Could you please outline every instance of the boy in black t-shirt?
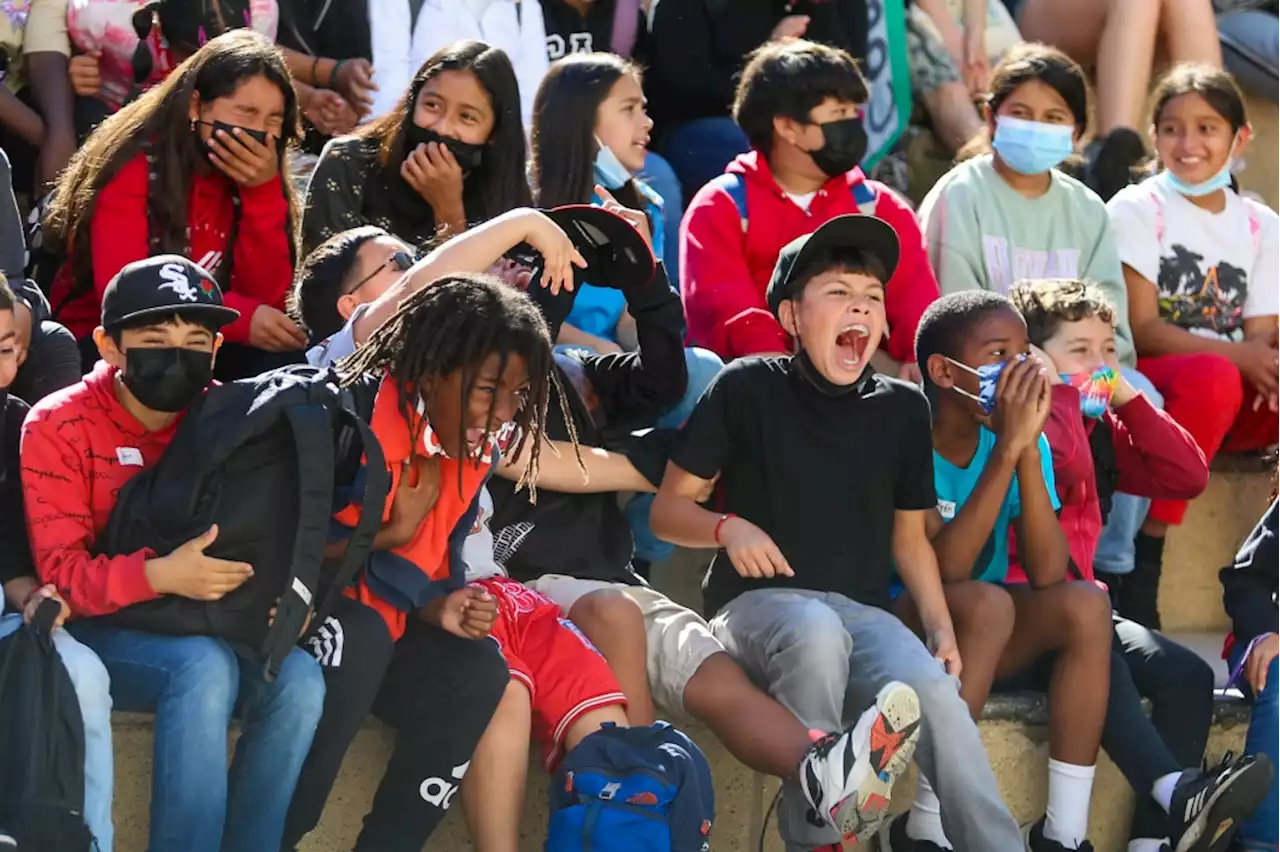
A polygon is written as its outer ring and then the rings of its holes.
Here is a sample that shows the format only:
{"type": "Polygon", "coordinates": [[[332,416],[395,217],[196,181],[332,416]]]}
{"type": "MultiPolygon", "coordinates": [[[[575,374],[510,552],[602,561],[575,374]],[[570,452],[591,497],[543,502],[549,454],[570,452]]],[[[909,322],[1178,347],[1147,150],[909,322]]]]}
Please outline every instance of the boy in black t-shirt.
{"type": "MultiPolygon", "coordinates": [[[[986,755],[956,684],[961,664],[924,518],[935,507],[928,405],[918,388],[866,369],[885,331],[884,286],[899,261],[898,237],[887,223],[872,217],[843,215],[783,248],[767,292],[770,308],[796,344],[797,355],[748,357],[730,364],[709,388],[685,428],[683,445],[673,456],[651,515],[655,534],[690,547],[720,546],[704,584],[712,631],[755,680],[811,727],[830,730],[892,680],[901,680],[917,692],[924,722],[918,752],[919,765],[942,799],[946,830],[963,848],[1005,852],[1023,849],[1017,826],[1001,801],[986,755]],[[920,606],[929,648],[887,612],[893,564],[920,606]],[[718,475],[716,502],[721,512],[701,508],[696,497],[718,475]]],[[[789,848],[807,849],[837,841],[832,832],[804,820],[804,790],[787,786],[780,810],[780,829],[789,848]]]]}

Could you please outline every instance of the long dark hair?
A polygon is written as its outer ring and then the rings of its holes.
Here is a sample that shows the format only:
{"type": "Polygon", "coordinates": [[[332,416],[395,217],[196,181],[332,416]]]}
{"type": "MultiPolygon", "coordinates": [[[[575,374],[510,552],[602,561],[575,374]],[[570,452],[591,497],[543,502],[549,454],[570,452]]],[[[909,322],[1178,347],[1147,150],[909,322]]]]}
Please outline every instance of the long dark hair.
{"type": "MultiPolygon", "coordinates": [[[[462,274],[445,277],[407,298],[398,309],[355,353],[337,364],[345,385],[353,383],[363,375],[387,373],[399,392],[403,416],[410,429],[410,446],[419,447],[424,426],[414,409],[421,388],[459,370],[463,371],[460,434],[465,433],[466,402],[473,392],[481,366],[490,355],[498,354],[500,374],[512,356],[520,356],[526,361],[530,383],[527,401],[517,412],[515,421],[520,430],[514,452],[518,457],[530,440],[533,444],[516,488],[526,485],[534,492],[551,388],[557,384],[550,335],[542,314],[527,295],[487,275],[462,274]]],[[[490,402],[489,421],[492,417],[496,394],[490,402]]],[[[571,438],[576,446],[576,434],[571,431],[571,438]]]]}
{"type": "MultiPolygon", "coordinates": [[[[1001,105],[1023,84],[1036,80],[1050,87],[1060,95],[1072,112],[1076,134],[1081,143],[1089,136],[1092,94],[1086,75],[1080,65],[1059,49],[1038,43],[1030,43],[1012,47],[992,71],[991,89],[986,105],[993,120],[1001,105]]],[[[962,147],[957,156],[959,161],[992,151],[989,130],[985,129],[962,147]]]]}
{"type": "MultiPolygon", "coordinates": [[[[145,151],[150,164],[147,213],[152,255],[167,253],[188,256],[188,196],[193,175],[207,167],[206,149],[192,126],[188,111],[195,96],[203,104],[233,94],[244,81],[261,75],[277,86],[284,97],[284,121],[277,147],[279,175],[288,210],[291,260],[296,260],[295,226],[299,219],[298,198],[284,161],[285,151],[298,137],[298,110],[291,77],[279,51],[269,40],[252,30],[236,29],[211,40],[182,63],[163,81],[117,112],[95,130],[73,157],[55,189],[44,223],[45,245],[69,254],[72,272],[72,296],[80,294],[93,278],[90,226],[99,194],[126,164],[145,151]]],[[[230,281],[233,256],[230,251],[219,268],[218,278],[225,291],[230,281]]],[[[235,224],[229,242],[235,240],[235,224]]]]}
{"type": "Polygon", "coordinates": [[[479,218],[484,221],[518,207],[531,206],[532,201],[525,172],[526,147],[517,79],[509,57],[503,50],[475,40],[464,40],[441,48],[422,65],[395,109],[356,132],[359,137],[378,140],[380,165],[395,176],[409,151],[405,128],[412,122],[417,100],[426,83],[445,71],[470,71],[490,98],[495,118],[482,165],[468,176],[468,195],[474,195],[480,203],[479,218]]]}
{"type": "MultiPolygon", "coordinates": [[[[598,110],[618,81],[628,75],[640,78],[640,70],[636,65],[613,54],[599,53],[574,54],[554,62],[540,85],[535,98],[532,122],[532,173],[539,206],[546,208],[591,202],[595,183],[594,164],[598,148],[595,131],[598,110]]],[[[614,195],[626,206],[643,209],[632,180],[614,195]]]]}

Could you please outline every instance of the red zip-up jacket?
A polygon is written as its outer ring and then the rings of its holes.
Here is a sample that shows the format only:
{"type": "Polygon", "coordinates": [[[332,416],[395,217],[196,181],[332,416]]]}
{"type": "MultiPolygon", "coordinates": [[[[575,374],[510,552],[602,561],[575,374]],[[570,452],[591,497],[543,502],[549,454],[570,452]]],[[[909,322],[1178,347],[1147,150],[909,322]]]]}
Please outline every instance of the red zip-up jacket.
{"type": "MultiPolygon", "coordinates": [[[[262,303],[282,310],[293,275],[287,214],[288,206],[278,177],[256,187],[241,187],[214,169],[192,176],[187,206],[191,253],[189,258],[215,276],[229,249],[232,253],[233,266],[229,289],[223,294],[224,304],[241,312],[239,320],[221,329],[228,342],[248,343],[251,316],[262,303]],[[235,246],[229,246],[236,192],[242,202],[235,246]]],[[[89,337],[100,322],[102,297],[108,283],[126,264],[150,256],[147,202],[149,185],[146,155],[140,155],[125,165],[99,194],[90,225],[94,290],[62,305],[72,286],[70,263],[63,264],[51,287],[51,301],[58,318],[79,340],[89,337]]]]}
{"type": "MultiPolygon", "coordinates": [[[[1106,412],[1100,421],[1086,421],[1081,412],[1079,390],[1067,384],[1053,385],[1051,410],[1043,431],[1051,447],[1056,485],[1061,505],[1059,519],[1068,543],[1070,555],[1086,580],[1094,580],[1093,562],[1103,525],[1094,462],[1089,437],[1094,428],[1111,429],[1118,477],[1117,491],[1154,499],[1189,500],[1199,495],[1207,485],[1210,470],[1196,441],[1171,417],[1157,408],[1141,393],[1124,405],[1106,412]]],[[[1025,582],[1027,578],[1020,565],[1011,536],[1008,582],[1025,582]]]]}
{"type": "Polygon", "coordinates": [[[754,151],[739,156],[726,167],[726,173],[741,174],[745,184],[747,223],[745,228],[734,198],[714,182],[703,187],[693,198],[682,220],[680,269],[681,289],[689,343],[713,350],[727,360],[757,353],[790,351],[790,340],[768,308],[765,293],[781,249],[791,241],[813,231],[832,217],[859,212],[851,187],[864,182],[876,195],[875,215],[893,226],[901,244],[899,265],[886,288],[886,309],[889,328],[888,355],[899,361],[913,360],[916,328],[926,307],[939,297],[939,286],[928,260],[920,224],[907,203],[882,184],[867,179],[859,168],[829,180],[814,196],[807,212],[795,203],[776,182],[762,154],[754,151]]]}
{"type": "Polygon", "coordinates": [[[41,400],[30,412],[21,430],[21,472],[28,532],[36,570],[42,582],[54,584],[76,615],[104,615],[135,603],[158,597],[145,576],[145,560],[156,555],[149,551],[111,557],[92,554],[91,547],[106,525],[120,487],[135,474],[155,464],[170,441],[181,417],[163,431],[149,432],[118,401],[113,384],[117,370],[101,360],[84,379],[41,400]]]}

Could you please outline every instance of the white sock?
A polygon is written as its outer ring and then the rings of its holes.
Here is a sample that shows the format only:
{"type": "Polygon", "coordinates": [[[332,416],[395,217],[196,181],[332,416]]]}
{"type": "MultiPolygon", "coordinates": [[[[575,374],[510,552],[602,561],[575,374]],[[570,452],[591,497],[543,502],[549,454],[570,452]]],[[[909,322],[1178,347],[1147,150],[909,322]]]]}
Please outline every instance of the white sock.
{"type": "Polygon", "coordinates": [[[1049,759],[1048,804],[1043,832],[1046,839],[1055,841],[1070,849],[1077,848],[1087,837],[1089,810],[1095,767],[1075,765],[1049,759]]]}
{"type": "Polygon", "coordinates": [[[928,841],[947,849],[953,848],[945,835],[942,824],[939,798],[923,775],[918,775],[916,794],[909,814],[906,829],[907,837],[917,841],[928,841]]]}
{"type": "Polygon", "coordinates": [[[1169,811],[1176,786],[1182,775],[1182,772],[1173,772],[1158,779],[1152,785],[1151,794],[1155,801],[1167,812],[1169,811]]]}
{"type": "Polygon", "coordinates": [[[1158,839],[1143,838],[1131,840],[1127,848],[1127,852],[1161,852],[1165,847],[1166,840],[1158,839]]]}

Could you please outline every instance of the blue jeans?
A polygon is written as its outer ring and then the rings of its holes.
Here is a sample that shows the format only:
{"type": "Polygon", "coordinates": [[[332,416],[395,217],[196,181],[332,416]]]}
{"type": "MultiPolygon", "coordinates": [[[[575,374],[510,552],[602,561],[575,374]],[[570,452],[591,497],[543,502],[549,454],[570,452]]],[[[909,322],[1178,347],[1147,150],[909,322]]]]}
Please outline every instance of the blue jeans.
{"type": "MultiPolygon", "coordinates": [[[[84,729],[85,753],[85,784],[84,817],[86,825],[95,838],[99,852],[111,852],[113,843],[112,800],[114,778],[111,721],[112,703],[108,673],[99,659],[89,648],[77,641],[63,628],[53,633],[54,645],[71,680],[80,706],[84,729]]],[[[11,634],[22,626],[22,616],[18,612],[0,616],[0,638],[11,634]]]]}
{"type": "Polygon", "coordinates": [[[111,677],[111,692],[118,710],[156,713],[149,852],[234,852],[278,849],[293,790],[322,711],[325,686],[316,658],[296,647],[285,660],[274,684],[261,680],[261,665],[241,660],[224,641],[202,636],[173,637],[122,628],[87,620],[71,624],[71,632],[99,655],[111,677]],[[228,725],[237,711],[243,728],[228,772],[228,725]]]}
{"type": "MultiPolygon", "coordinates": [[[[725,363],[713,352],[699,348],[685,348],[685,355],[688,374],[688,382],[685,395],[679,403],[659,418],[655,425],[659,428],[681,428],[692,413],[703,393],[723,368],[725,363]]],[[[653,563],[666,559],[674,551],[674,545],[659,539],[652,533],[649,523],[649,514],[654,498],[654,494],[640,494],[629,503],[625,510],[632,530],[637,558],[653,563]]]]}
{"type": "MultiPolygon", "coordinates": [[[[1244,749],[1247,754],[1267,754],[1273,768],[1273,778],[1268,796],[1241,827],[1239,836],[1248,852],[1275,852],[1280,841],[1278,827],[1280,823],[1280,782],[1274,768],[1280,766],[1280,700],[1280,659],[1272,660],[1263,692],[1256,697],[1244,749]]],[[[1237,642],[1229,659],[1230,668],[1233,672],[1248,644],[1237,642]]],[[[1239,684],[1247,696],[1250,690],[1247,684],[1239,684]]]]}
{"type": "Polygon", "coordinates": [[[730,116],[718,116],[698,119],[672,127],[662,142],[660,153],[670,164],[681,182],[685,198],[690,198],[706,183],[723,173],[726,166],[738,155],[750,150],[750,145],[742,131],[730,116]]]}
{"type": "MultiPolygon", "coordinates": [[[[1117,574],[1129,574],[1134,570],[1135,538],[1145,520],[1151,502],[1149,498],[1117,492],[1113,495],[1111,510],[1100,537],[1094,560],[1095,571],[1117,574]]],[[[1142,392],[1156,408],[1163,409],[1163,397],[1143,374],[1134,369],[1125,367],[1120,369],[1124,377],[1134,389],[1142,392]]]]}
{"type": "Polygon", "coordinates": [[[663,199],[663,260],[669,280],[678,290],[679,286],[679,254],[680,238],[679,233],[683,212],[683,196],[679,179],[672,167],[663,157],[651,151],[646,156],[640,178],[663,199]]]}

